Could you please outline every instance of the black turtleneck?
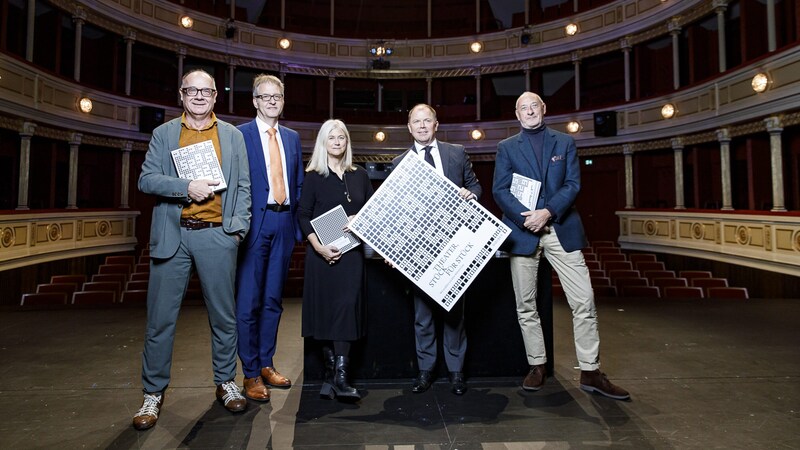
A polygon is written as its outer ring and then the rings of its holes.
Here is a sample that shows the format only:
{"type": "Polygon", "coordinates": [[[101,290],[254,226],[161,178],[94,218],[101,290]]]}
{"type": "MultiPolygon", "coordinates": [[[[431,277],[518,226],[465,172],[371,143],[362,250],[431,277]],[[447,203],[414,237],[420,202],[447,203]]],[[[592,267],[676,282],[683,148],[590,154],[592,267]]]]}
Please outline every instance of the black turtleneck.
{"type": "Polygon", "coordinates": [[[540,168],[541,170],[543,167],[542,162],[543,146],[544,134],[543,132],[546,127],[543,121],[538,127],[532,129],[522,128],[522,133],[527,140],[533,151],[540,168]]]}

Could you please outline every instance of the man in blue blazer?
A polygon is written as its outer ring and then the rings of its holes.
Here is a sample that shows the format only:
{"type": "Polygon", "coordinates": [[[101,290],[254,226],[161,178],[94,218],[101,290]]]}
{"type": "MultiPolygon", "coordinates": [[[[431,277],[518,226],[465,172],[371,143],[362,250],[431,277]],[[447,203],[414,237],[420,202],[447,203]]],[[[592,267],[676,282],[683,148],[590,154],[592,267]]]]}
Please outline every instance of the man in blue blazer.
{"type": "Polygon", "coordinates": [[[250,231],[242,246],[237,277],[236,312],[239,337],[238,350],[244,374],[245,396],[258,401],[269,401],[270,395],[268,386],[288,389],[292,382],[276,370],[273,361],[276,349],[277,333],[282,311],[282,293],[294,244],[302,239],[296,215],[304,175],[300,142],[298,133],[277,123],[284,106],[284,85],[276,76],[260,74],[253,81],[253,104],[257,111],[256,119],[239,127],[244,136],[249,162],[250,177],[252,185],[252,219],[250,231]]]}
{"type": "Polygon", "coordinates": [[[536,307],[538,263],[543,254],[557,271],[573,314],[574,341],[581,372],[580,387],[621,401],[630,397],[627,391],[611,383],[599,369],[599,337],[593,291],[588,270],[581,250],[587,243],[581,220],[574,204],[580,189],[580,166],[573,138],[548,127],[544,124],[545,104],[537,94],[525,92],[516,101],[516,116],[522,127],[521,132],[502,141],[498,145],[492,195],[503,212],[503,222],[513,230],[506,243],[511,254],[510,263],[517,306],[517,312],[530,369],[522,384],[524,390],[537,391],[544,385],[546,355],[540,319],[536,307]],[[510,191],[514,173],[542,182],[541,191],[533,210],[522,204],[510,191]]]}
{"type": "MultiPolygon", "coordinates": [[[[437,343],[434,317],[440,317],[443,323],[443,342],[444,358],[450,375],[451,391],[457,395],[463,395],[467,389],[463,372],[463,367],[467,345],[467,338],[464,329],[464,300],[458,301],[449,312],[444,310],[422,291],[415,287],[414,292],[416,350],[418,362],[419,374],[412,387],[412,393],[422,393],[429,388],[433,380],[433,370],[437,361],[437,343]]],[[[466,200],[476,199],[482,194],[482,189],[473,170],[471,161],[463,146],[439,141],[434,137],[438,127],[438,123],[435,110],[430,105],[418,104],[409,113],[408,129],[415,141],[411,148],[392,161],[396,166],[408,154],[426,161],[441,175],[449,179],[460,188],[460,196],[466,200]]]]}
{"type": "Polygon", "coordinates": [[[169,384],[175,328],[180,307],[194,265],[200,280],[212,331],[212,358],[217,398],[232,412],[242,412],[247,405],[234,380],[236,373],[236,321],[234,311],[234,286],[238,246],[247,233],[250,222],[250,186],[247,156],[241,132],[231,125],[216,118],[213,111],[217,93],[213,77],[200,69],[184,74],[180,91],[184,114],[154,129],[138,183],[140,191],[157,197],[153,210],[150,238],[150,274],[147,301],[147,324],[142,361],[143,405],[133,418],[133,426],[140,431],[156,425],[163,401],[164,392],[169,384]],[[192,144],[209,144],[213,145],[227,188],[216,194],[212,189],[221,182],[215,180],[179,178],[170,151],[192,144]]]}

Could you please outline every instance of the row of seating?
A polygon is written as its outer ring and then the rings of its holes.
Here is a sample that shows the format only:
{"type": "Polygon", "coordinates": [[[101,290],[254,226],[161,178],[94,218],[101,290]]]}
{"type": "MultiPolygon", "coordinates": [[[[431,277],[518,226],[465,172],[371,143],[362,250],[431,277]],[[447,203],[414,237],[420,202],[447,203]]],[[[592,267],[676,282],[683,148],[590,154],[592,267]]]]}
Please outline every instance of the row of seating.
{"type": "MultiPolygon", "coordinates": [[[[689,270],[676,272],[666,268],[664,263],[657,260],[656,254],[648,253],[626,254],[612,241],[595,241],[583,251],[596,297],[641,297],[670,298],[674,297],[709,298],[749,298],[746,288],[728,286],[727,279],[714,277],[710,271],[699,271],[689,270]]],[[[553,278],[553,291],[555,295],[563,295],[563,289],[555,272],[553,278]]]]}

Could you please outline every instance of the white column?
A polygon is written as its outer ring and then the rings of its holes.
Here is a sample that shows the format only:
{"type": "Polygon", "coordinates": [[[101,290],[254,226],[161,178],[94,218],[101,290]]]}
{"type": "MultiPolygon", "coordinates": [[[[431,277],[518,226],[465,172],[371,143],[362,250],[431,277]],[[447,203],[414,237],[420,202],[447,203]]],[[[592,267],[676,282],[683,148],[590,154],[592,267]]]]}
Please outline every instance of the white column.
{"type": "Polygon", "coordinates": [[[74,47],[74,58],[73,79],[79,82],[81,74],[82,46],[82,27],[85,21],[86,17],[85,11],[82,8],[78,7],[72,17],[73,22],[75,26],[74,47]]]}
{"type": "Polygon", "coordinates": [[[131,87],[132,65],[132,47],[135,42],[136,38],[136,32],[133,30],[128,30],[126,35],[124,39],[126,46],[126,55],[125,78],[125,94],[129,97],[131,94],[131,87]]]}
{"type": "Polygon", "coordinates": [[[382,113],[383,109],[382,101],[383,99],[383,85],[379,80],[377,90],[377,100],[378,102],[377,107],[377,111],[382,113]]]}
{"type": "Polygon", "coordinates": [[[732,203],[731,173],[730,154],[730,141],[731,143],[730,131],[727,127],[716,130],[717,138],[720,144],[720,156],[723,204],[721,210],[733,210],[732,203]]]}
{"type": "Polygon", "coordinates": [[[624,67],[624,93],[626,102],[630,101],[631,95],[631,84],[630,61],[630,54],[632,47],[630,43],[630,37],[625,37],[627,38],[620,39],[620,47],[623,53],[624,67]]]}
{"type": "Polygon", "coordinates": [[[783,212],[787,211],[785,207],[784,198],[783,166],[782,159],[782,142],[781,133],[783,129],[781,118],[777,116],[773,116],[764,120],[767,130],[770,135],[770,145],[771,165],[772,181],[773,207],[770,211],[777,212],[783,212]]]}
{"type": "Polygon", "coordinates": [[[234,89],[235,85],[234,78],[236,65],[233,62],[233,60],[231,60],[228,65],[228,77],[229,81],[228,100],[228,113],[233,115],[234,111],[234,89]]]}
{"type": "Polygon", "coordinates": [[[775,51],[777,46],[776,39],[776,32],[775,9],[775,0],[767,0],[767,20],[768,42],[768,49],[770,52],[775,51]]]}
{"type": "Polygon", "coordinates": [[[285,8],[285,0],[281,0],[281,22],[280,20],[282,30],[285,29],[285,15],[286,17],[285,8]]]}
{"type": "Polygon", "coordinates": [[[332,119],[334,116],[334,97],[335,93],[334,89],[335,79],[335,75],[329,73],[329,119],[332,119]]]}
{"type": "Polygon", "coordinates": [[[673,86],[676,91],[680,86],[680,81],[679,38],[681,31],[681,27],[678,18],[672,18],[667,26],[672,37],[672,47],[673,79],[673,86]]]}
{"type": "Polygon", "coordinates": [[[35,131],[37,124],[30,122],[24,122],[20,136],[20,152],[19,173],[17,210],[29,210],[29,190],[30,168],[30,153],[31,139],[35,131]]]}
{"type": "Polygon", "coordinates": [[[476,86],[476,120],[479,121],[481,120],[481,79],[480,68],[475,68],[476,76],[475,74],[476,86]]]}
{"type": "MultiPolygon", "coordinates": [[[[178,66],[178,72],[177,87],[179,90],[182,84],[182,80],[184,69],[184,62],[187,52],[187,47],[179,46],[177,50],[178,66]]],[[[179,106],[181,105],[180,96],[179,94],[177,97],[177,103],[179,106]]]]}
{"type": "Polygon", "coordinates": [[[634,192],[633,188],[634,184],[633,173],[633,150],[631,144],[623,144],[623,150],[625,165],[625,209],[631,209],[635,208],[634,203],[634,192]]]}
{"type": "Polygon", "coordinates": [[[129,208],[129,194],[130,172],[130,154],[132,150],[133,143],[130,141],[125,141],[120,149],[122,153],[121,170],[121,180],[120,203],[119,208],[129,208]]]}
{"type": "Polygon", "coordinates": [[[575,110],[580,110],[580,68],[581,56],[579,51],[576,51],[571,54],[571,58],[574,66],[574,78],[575,82],[574,84],[575,106],[575,110]]]}
{"type": "MultiPolygon", "coordinates": [[[[285,85],[286,70],[287,68],[285,63],[280,64],[279,77],[281,81],[285,85]]],[[[284,119],[285,108],[283,108],[281,112],[280,119],[284,119]]],[[[285,103],[285,98],[284,101],[285,103]]]]}
{"type": "Polygon", "coordinates": [[[69,144],[70,149],[69,154],[69,164],[68,187],[68,194],[67,209],[77,209],[76,201],[77,195],[78,165],[79,148],[82,138],[82,133],[70,133],[69,144]]]}
{"type": "Polygon", "coordinates": [[[718,48],[719,72],[723,72],[727,69],[726,54],[725,18],[725,13],[727,8],[728,0],[714,0],[713,5],[715,9],[717,17],[718,33],[718,48]]]}
{"type": "Polygon", "coordinates": [[[36,0],[28,0],[27,5],[27,19],[26,42],[26,60],[32,63],[34,52],[34,40],[35,22],[36,0]]]}
{"type": "Polygon", "coordinates": [[[681,210],[686,209],[685,204],[683,162],[683,154],[684,144],[682,138],[678,137],[671,139],[671,143],[674,153],[674,168],[675,172],[674,176],[675,190],[675,210],[681,210]]]}

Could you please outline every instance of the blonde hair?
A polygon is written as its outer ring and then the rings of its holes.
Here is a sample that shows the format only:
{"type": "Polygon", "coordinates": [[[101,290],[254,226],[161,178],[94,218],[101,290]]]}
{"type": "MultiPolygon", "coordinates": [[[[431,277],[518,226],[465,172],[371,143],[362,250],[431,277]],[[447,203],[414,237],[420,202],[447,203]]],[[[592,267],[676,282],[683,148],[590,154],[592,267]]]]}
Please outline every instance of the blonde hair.
{"type": "Polygon", "coordinates": [[[278,87],[282,95],[284,94],[284,85],[282,81],[277,77],[273,75],[263,74],[263,73],[258,75],[254,78],[253,85],[253,96],[258,95],[257,88],[262,84],[267,83],[272,84],[278,87]]]}
{"type": "Polygon", "coordinates": [[[435,122],[436,120],[437,122],[437,114],[435,109],[431,106],[427,104],[422,103],[415,105],[410,111],[409,109],[408,119],[410,124],[411,117],[416,110],[419,109],[428,109],[432,115],[435,122]]]}
{"type": "Polygon", "coordinates": [[[326,145],[329,134],[333,131],[338,129],[344,133],[347,141],[343,163],[344,171],[353,171],[357,169],[352,162],[352,149],[350,135],[345,125],[341,120],[335,119],[330,119],[323,123],[318,133],[313,152],[306,169],[306,172],[314,171],[323,176],[327,177],[329,173],[328,162],[328,155],[326,145]]]}

